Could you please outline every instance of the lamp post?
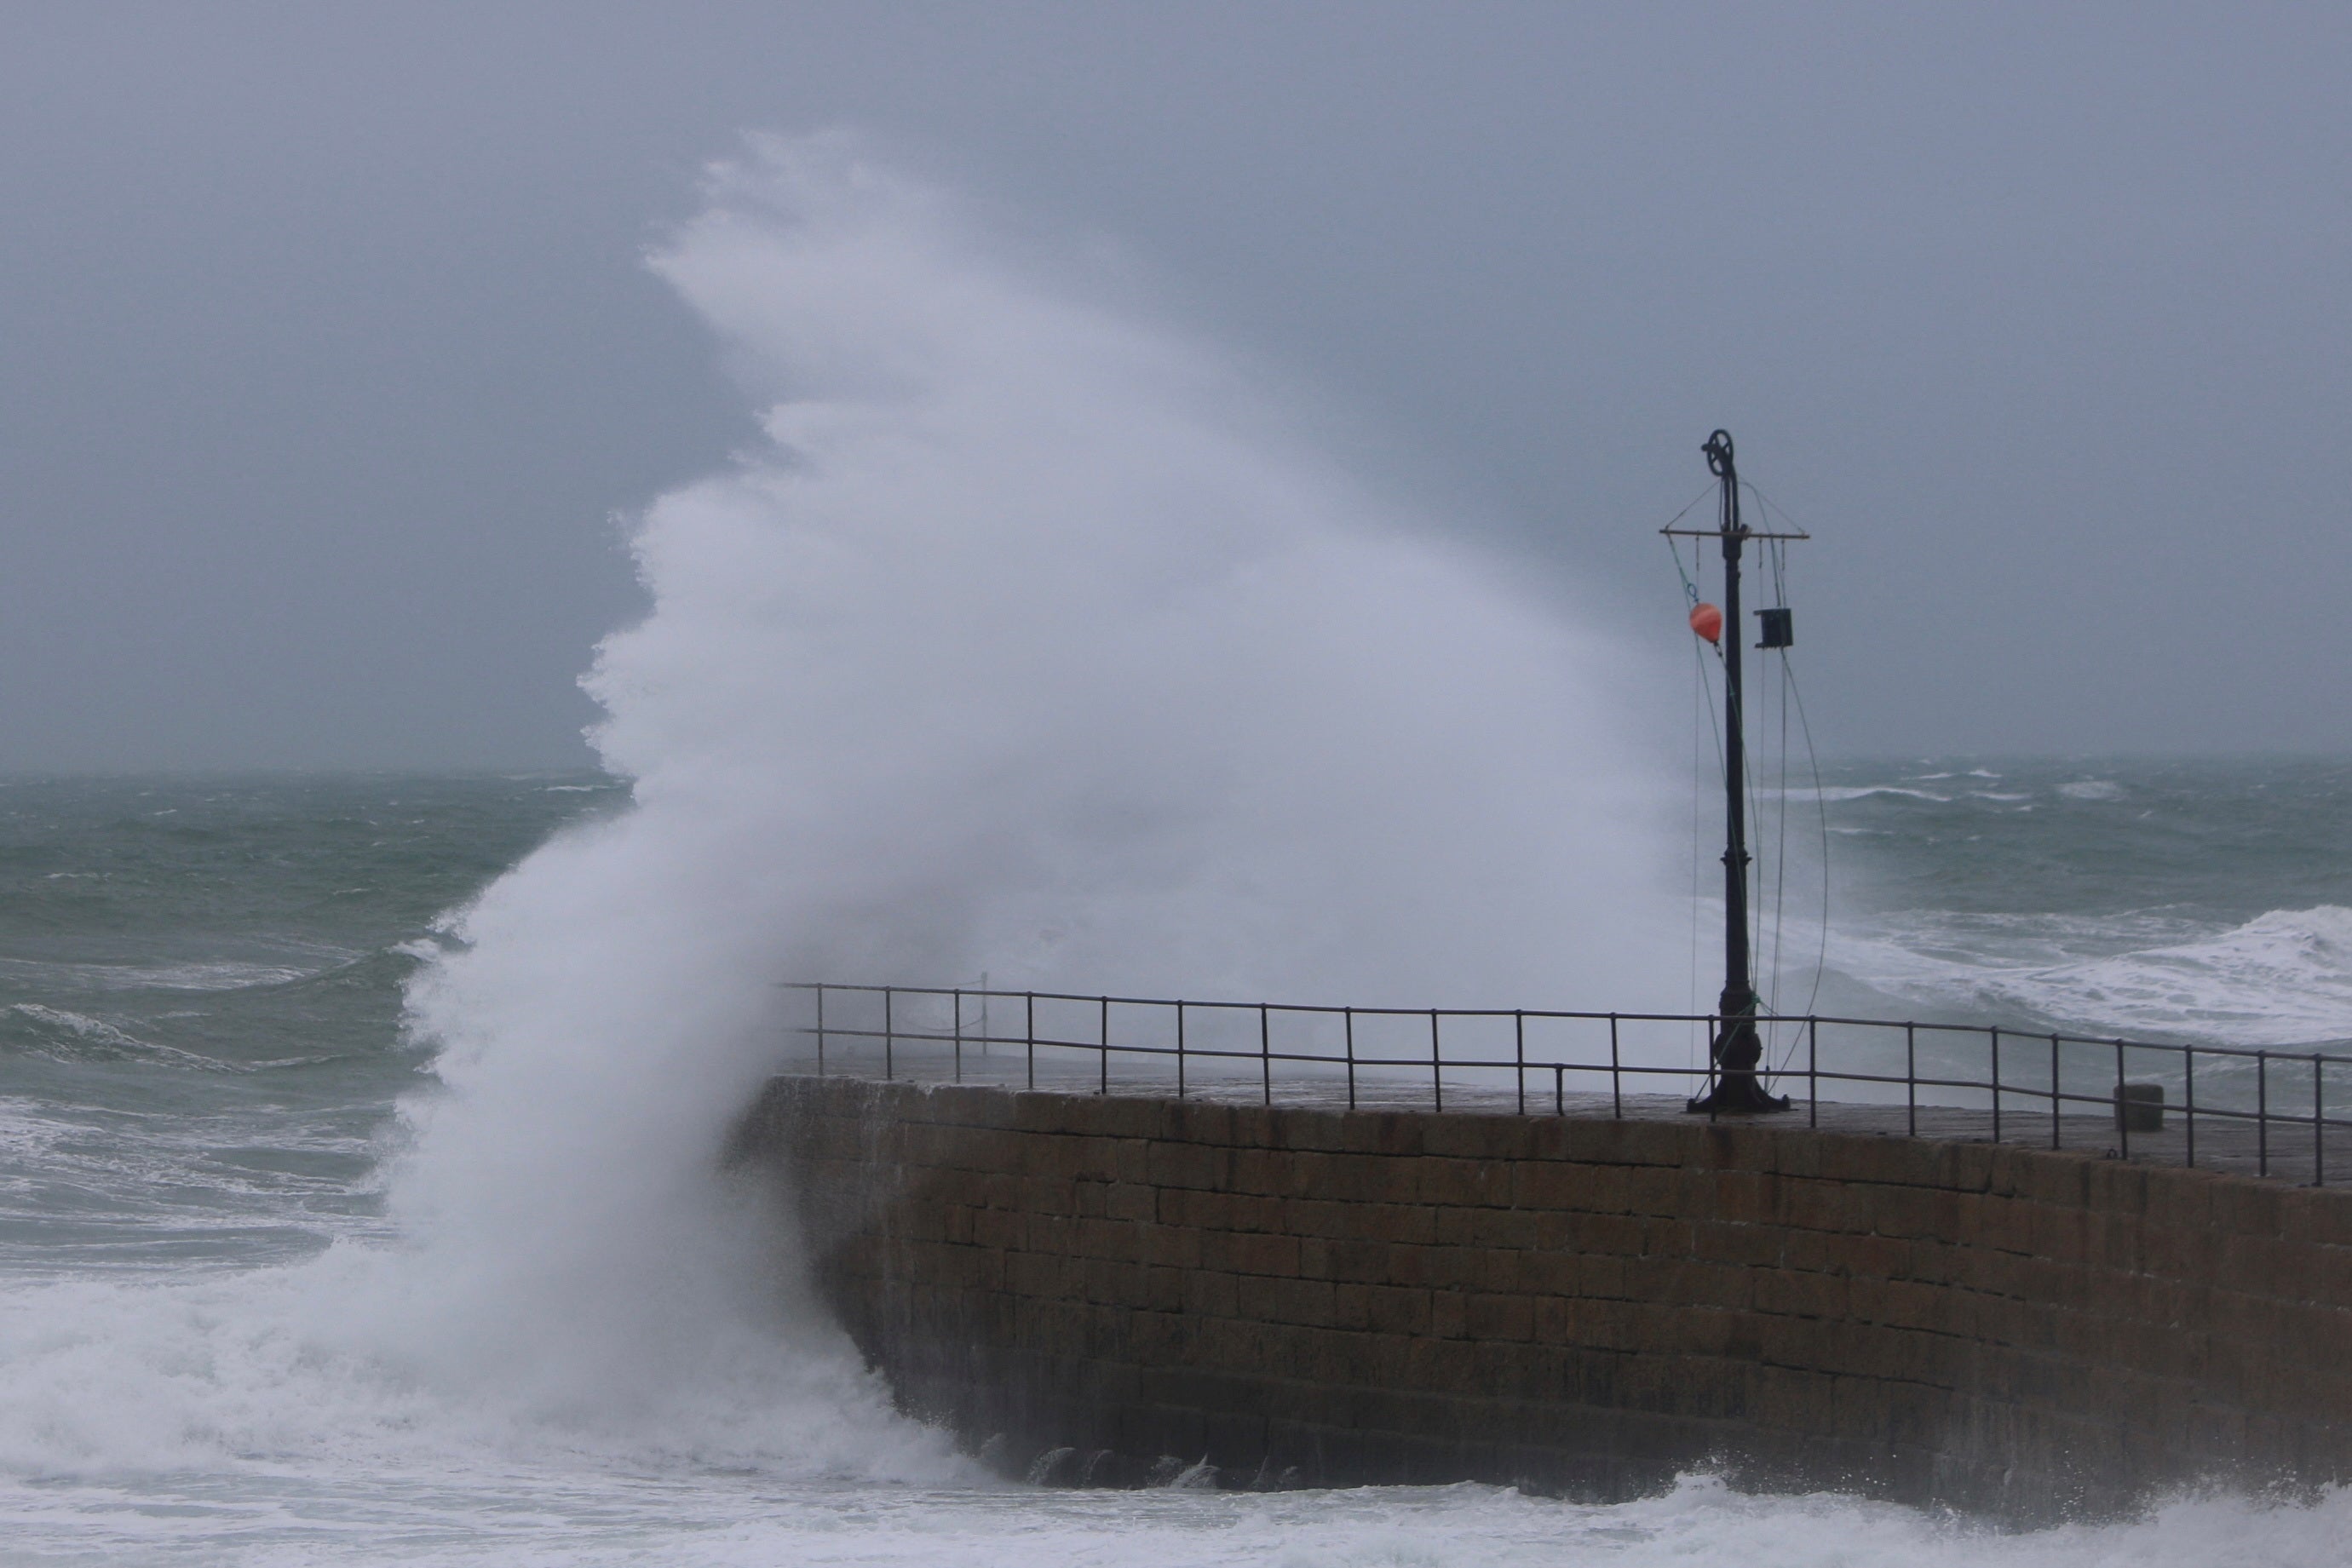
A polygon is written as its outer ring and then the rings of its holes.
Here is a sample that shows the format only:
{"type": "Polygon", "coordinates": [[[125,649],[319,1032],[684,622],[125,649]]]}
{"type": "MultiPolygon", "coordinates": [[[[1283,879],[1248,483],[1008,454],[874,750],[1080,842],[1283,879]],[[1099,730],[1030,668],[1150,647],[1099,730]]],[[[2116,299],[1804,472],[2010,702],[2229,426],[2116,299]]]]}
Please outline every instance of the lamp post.
{"type": "MultiPolygon", "coordinates": [[[[1707,1092],[1688,1102],[1687,1111],[1710,1114],[1770,1113],[1790,1109],[1790,1100],[1767,1092],[1757,1075],[1764,1051],[1756,1023],[1758,998],[1753,988],[1748,920],[1748,866],[1743,691],[1740,573],[1743,547],[1748,539],[1803,538],[1801,534],[1752,534],[1741,522],[1739,491],[1732,437],[1717,428],[1702,448],[1710,470],[1720,483],[1719,526],[1716,530],[1665,530],[1720,540],[1724,578],[1723,631],[1728,638],[1720,644],[1726,681],[1725,730],[1726,845],[1723,856],[1726,911],[1725,979],[1717,1007],[1718,1027],[1710,1045],[1710,1085],[1707,1092]]],[[[1768,613],[1762,647],[1786,647],[1789,643],[1789,618],[1784,612],[1768,613]]]]}

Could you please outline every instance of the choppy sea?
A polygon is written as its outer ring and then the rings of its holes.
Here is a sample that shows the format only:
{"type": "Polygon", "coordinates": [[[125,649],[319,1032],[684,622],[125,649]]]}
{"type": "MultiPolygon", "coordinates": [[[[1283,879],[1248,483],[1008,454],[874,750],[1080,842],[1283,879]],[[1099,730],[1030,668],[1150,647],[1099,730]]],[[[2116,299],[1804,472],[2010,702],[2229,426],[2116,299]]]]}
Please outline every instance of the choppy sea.
{"type": "MultiPolygon", "coordinates": [[[[2005,1536],[1973,1522],[1833,1495],[1748,1498],[1696,1476],[1664,1497],[1587,1508],[1486,1487],[1284,1493],[1034,1491],[992,1480],[886,1411],[871,1381],[817,1329],[800,1336],[789,1430],[751,1440],[736,1416],[699,1427],[691,1410],[580,1411],[560,1399],[477,1401],[401,1350],[403,1235],[383,1197],[403,1134],[395,1103],[436,1092],[431,1051],[403,1034],[403,984],[446,936],[440,918],[565,824],[627,809],[627,789],[599,775],[20,780],[0,785],[0,1563],[902,1563],[1323,1564],[2317,1564],[2352,1561],[2352,1499],[2179,1498],[2142,1520],[2005,1536]]],[[[2242,1043],[2352,1040],[2352,766],[2339,761],[1954,760],[1841,765],[1791,806],[1789,831],[1827,837],[1833,892],[1826,939],[1783,908],[1784,984],[1811,986],[1804,946],[1824,953],[1823,1006],[2242,1043]]]]}

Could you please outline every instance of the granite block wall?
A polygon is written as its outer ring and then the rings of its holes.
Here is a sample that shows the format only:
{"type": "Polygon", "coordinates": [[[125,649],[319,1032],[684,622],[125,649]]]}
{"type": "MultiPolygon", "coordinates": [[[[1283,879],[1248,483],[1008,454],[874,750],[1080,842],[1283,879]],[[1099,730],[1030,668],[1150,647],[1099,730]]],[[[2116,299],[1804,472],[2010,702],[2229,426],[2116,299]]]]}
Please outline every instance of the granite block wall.
{"type": "Polygon", "coordinates": [[[1703,1466],[1754,1487],[1840,1487],[2027,1520],[2110,1512],[2179,1483],[2313,1484],[2352,1476],[2352,1194],[2010,1146],[1811,1132],[1799,1125],[1326,1111],[784,1077],[774,1081],[745,1123],[739,1152],[788,1188],[820,1291],[908,1407],[1025,1469],[1127,1481],[1205,1459],[1230,1485],[1487,1480],[1595,1497],[1628,1496],[1703,1466]]]}

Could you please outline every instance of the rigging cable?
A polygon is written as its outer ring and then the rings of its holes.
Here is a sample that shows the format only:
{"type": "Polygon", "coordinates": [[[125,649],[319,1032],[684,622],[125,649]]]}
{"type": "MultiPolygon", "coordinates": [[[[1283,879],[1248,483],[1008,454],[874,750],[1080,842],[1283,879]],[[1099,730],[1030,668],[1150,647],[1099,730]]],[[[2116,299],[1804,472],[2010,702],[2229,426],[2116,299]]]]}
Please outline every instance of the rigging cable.
{"type": "MultiPolygon", "coordinates": [[[[1806,1005],[1795,1017],[1810,1017],[1817,1004],[1825,967],[1830,904],[1829,862],[1830,838],[1817,751],[1788,648],[1780,648],[1781,674],[1780,731],[1781,788],[1778,806],[1774,862],[1772,955],[1769,967],[1772,997],[1777,997],[1785,945],[1788,727],[1789,709],[1793,706],[1807,750],[1818,829],[1821,902],[1817,923],[1817,948],[1806,1005]]],[[[1780,540],[1767,541],[1766,563],[1770,571],[1776,604],[1787,604],[1785,542],[1780,540]]],[[[1745,478],[1741,482],[1769,517],[1776,514],[1789,531],[1806,532],[1792,516],[1745,478]]],[[[1791,1031],[1780,1056],[1778,1071],[1785,1071],[1794,1056],[1799,1037],[1791,1031]]],[[[1762,1011],[1780,1017],[1771,998],[1766,998],[1762,1011]]]]}
{"type": "MultiPolygon", "coordinates": [[[[1808,753],[1819,833],[1821,904],[1817,927],[1818,942],[1813,978],[1803,1015],[1810,1015],[1817,1002],[1825,963],[1830,906],[1829,853],[1830,835],[1817,751],[1789,652],[1782,650],[1787,698],[1793,702],[1808,753]]],[[[1799,520],[1751,483],[1747,486],[1769,514],[1778,514],[1790,531],[1805,532],[1799,520]]],[[[1779,565],[1776,561],[1776,591],[1780,589],[1779,565]]]]}
{"type": "MultiPolygon", "coordinates": [[[[1775,844],[1773,864],[1772,957],[1770,963],[1770,993],[1767,999],[1767,1011],[1776,1013],[1785,946],[1784,904],[1787,884],[1789,664],[1787,647],[1778,649],[1782,683],[1779,695],[1778,753],[1778,784],[1775,800],[1775,844]]],[[[1785,540],[1767,540],[1776,606],[1786,608],[1785,569],[1785,540]]],[[[1794,1051],[1793,1034],[1787,1050],[1794,1051]]]]}
{"type": "MultiPolygon", "coordinates": [[[[1702,841],[1705,791],[1701,789],[1700,759],[1702,753],[1695,737],[1692,779],[1692,894],[1689,904],[1691,931],[1688,1009],[1694,1016],[1700,1012],[1699,963],[1703,867],[1702,841]]],[[[1721,730],[1717,719],[1713,685],[1705,664],[1706,651],[1698,638],[1693,638],[1696,677],[1703,698],[1706,737],[1714,744],[1718,786],[1727,771],[1721,730]]],[[[1700,591],[1690,572],[1684,570],[1675,538],[1667,534],[1666,540],[1689,605],[1694,608],[1701,601],[1700,591]]],[[[1696,1054],[1704,1040],[1695,1026],[1686,1042],[1687,1063],[1696,1069],[1696,1054]]],[[[1704,574],[1704,557],[1695,544],[1693,570],[1704,574]]],[[[1713,492],[1711,487],[1676,515],[1676,521],[1713,492]]],[[[1721,649],[1715,649],[1720,664],[1721,649]]]]}

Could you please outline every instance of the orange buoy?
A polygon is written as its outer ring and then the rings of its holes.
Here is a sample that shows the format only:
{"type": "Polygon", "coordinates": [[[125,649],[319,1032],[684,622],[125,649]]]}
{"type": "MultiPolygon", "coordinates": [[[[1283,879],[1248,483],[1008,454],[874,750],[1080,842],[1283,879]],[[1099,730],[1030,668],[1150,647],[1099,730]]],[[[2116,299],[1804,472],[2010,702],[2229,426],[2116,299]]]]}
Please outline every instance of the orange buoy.
{"type": "Polygon", "coordinates": [[[1718,643],[1723,627],[1723,618],[1720,610],[1711,603],[1701,602],[1694,606],[1689,616],[1689,624],[1694,632],[1711,643],[1718,643]]]}

